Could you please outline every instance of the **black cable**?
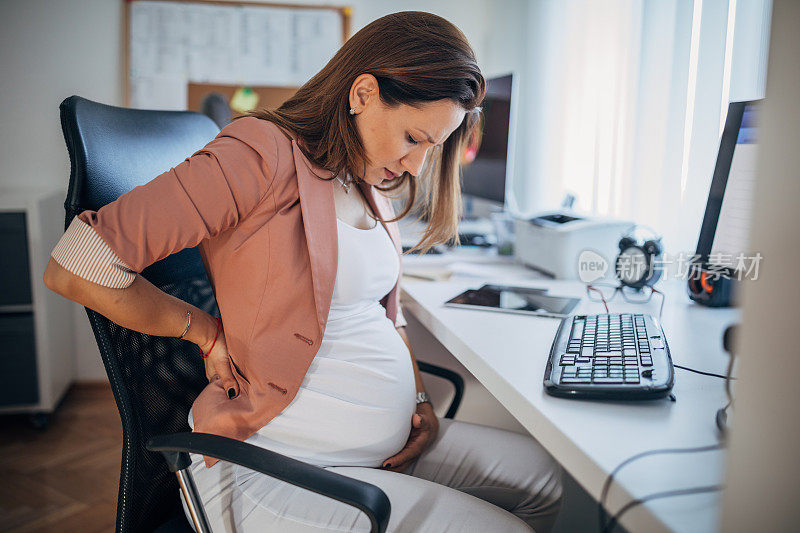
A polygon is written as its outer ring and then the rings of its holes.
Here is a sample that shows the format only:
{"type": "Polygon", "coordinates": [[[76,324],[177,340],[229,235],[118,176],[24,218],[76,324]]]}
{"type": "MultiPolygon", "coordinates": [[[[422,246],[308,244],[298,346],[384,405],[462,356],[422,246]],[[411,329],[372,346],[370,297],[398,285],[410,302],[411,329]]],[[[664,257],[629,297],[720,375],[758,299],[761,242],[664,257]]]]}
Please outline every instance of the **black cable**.
{"type": "MultiPolygon", "coordinates": [[[[614,515],[608,523],[605,522],[605,502],[614,476],[626,465],[641,458],[653,455],[672,453],[696,453],[721,449],[725,448],[724,444],[716,444],[699,447],[663,449],[651,450],[639,453],[625,460],[612,470],[604,482],[598,504],[600,533],[612,530],[621,516],[631,508],[653,499],[721,490],[723,486],[719,485],[692,488],[655,493],[627,503],[614,515]]],[[[732,347],[735,326],[730,326],[725,331],[723,341],[726,349],[730,354],[729,363],[725,375],[707,372],[679,365],[673,363],[673,367],[703,375],[725,379],[725,391],[729,401],[723,408],[718,410],[716,422],[724,437],[725,429],[726,410],[733,404],[733,399],[730,389],[730,381],[738,379],[731,376],[734,359],[734,355],[730,347],[732,347]]]]}
{"type": "MultiPolygon", "coordinates": [[[[728,430],[727,419],[727,410],[733,405],[733,398],[730,387],[730,381],[736,379],[731,377],[732,369],[734,362],[734,354],[731,352],[728,366],[726,374],[725,389],[726,395],[728,399],[728,403],[722,408],[717,411],[715,418],[715,423],[723,439],[727,437],[728,430]]],[[[726,336],[731,329],[731,328],[726,329],[726,336]]]]}
{"type": "Polygon", "coordinates": [[[670,497],[693,494],[712,492],[723,490],[724,485],[713,485],[711,486],[705,486],[654,493],[632,501],[623,506],[610,520],[606,528],[601,530],[601,533],[610,533],[619,521],[623,514],[632,508],[651,500],[670,497]]]}
{"type": "Polygon", "coordinates": [[[630,457],[621,463],[609,474],[604,483],[601,492],[600,498],[598,503],[600,531],[605,531],[607,525],[605,521],[605,502],[613,479],[622,468],[630,463],[642,458],[653,455],[673,453],[695,453],[723,449],[725,445],[719,444],[698,447],[686,448],[669,448],[645,451],[630,457]]]}
{"type": "Polygon", "coordinates": [[[729,377],[719,374],[703,371],[683,366],[679,365],[673,363],[673,367],[703,375],[725,379],[735,380],[738,378],[729,377]]]}

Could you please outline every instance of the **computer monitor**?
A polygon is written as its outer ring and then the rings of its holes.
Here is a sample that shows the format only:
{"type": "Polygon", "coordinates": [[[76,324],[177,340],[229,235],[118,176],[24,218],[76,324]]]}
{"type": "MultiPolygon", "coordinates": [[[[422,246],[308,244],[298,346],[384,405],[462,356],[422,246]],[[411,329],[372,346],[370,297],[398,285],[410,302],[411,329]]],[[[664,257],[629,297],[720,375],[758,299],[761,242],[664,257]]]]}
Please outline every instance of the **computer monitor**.
{"type": "Polygon", "coordinates": [[[470,200],[474,198],[502,208],[505,204],[507,183],[511,175],[513,160],[513,144],[515,105],[514,99],[516,95],[513,73],[488,79],[486,96],[482,104],[483,110],[482,119],[465,152],[462,156],[462,176],[461,187],[467,203],[466,215],[470,215],[470,200]]]}
{"type": "Polygon", "coordinates": [[[757,137],[758,101],[730,102],[713,176],[705,213],[701,227],[696,252],[698,262],[727,267],[734,271],[741,269],[741,258],[752,259],[754,253],[747,242],[750,229],[757,149],[757,137]]]}

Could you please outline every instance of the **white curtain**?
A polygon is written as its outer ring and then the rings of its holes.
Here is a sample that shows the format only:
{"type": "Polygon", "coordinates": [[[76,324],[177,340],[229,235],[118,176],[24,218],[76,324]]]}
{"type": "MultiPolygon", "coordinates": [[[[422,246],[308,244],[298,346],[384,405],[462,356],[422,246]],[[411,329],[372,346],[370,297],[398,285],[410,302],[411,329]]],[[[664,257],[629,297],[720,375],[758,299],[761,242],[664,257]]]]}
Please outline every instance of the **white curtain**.
{"type": "Polygon", "coordinates": [[[566,0],[532,2],[529,7],[529,56],[522,77],[521,122],[527,129],[517,141],[521,144],[513,184],[515,208],[522,216],[557,207],[566,192],[577,196],[576,209],[581,212],[629,219],[653,227],[664,235],[664,243],[669,253],[694,252],[728,102],[763,97],[771,0],[566,0]]]}

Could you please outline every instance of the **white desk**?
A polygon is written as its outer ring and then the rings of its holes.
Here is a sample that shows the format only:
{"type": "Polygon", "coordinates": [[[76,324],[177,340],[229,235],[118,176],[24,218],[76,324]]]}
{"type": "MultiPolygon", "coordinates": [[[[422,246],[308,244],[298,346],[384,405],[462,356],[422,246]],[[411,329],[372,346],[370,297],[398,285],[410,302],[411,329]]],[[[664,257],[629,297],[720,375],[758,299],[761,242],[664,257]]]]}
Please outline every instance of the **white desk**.
{"type": "MultiPolygon", "coordinates": [[[[405,312],[413,314],[489,391],[530,432],[596,500],[608,474],[625,459],[646,450],[673,447],[692,447],[718,443],[718,435],[714,421],[716,410],[726,403],[723,380],[675,369],[675,403],[667,399],[632,403],[553,398],[544,392],[542,382],[551,344],[560,320],[505,313],[448,308],[441,304],[464,290],[489,282],[549,288],[551,293],[585,297],[574,313],[604,313],[603,304],[586,301],[583,283],[545,280],[509,259],[478,251],[472,254],[404,256],[404,270],[426,265],[471,261],[484,263],[491,274],[485,278],[456,276],[445,282],[418,281],[404,277],[402,299],[405,312]]],[[[662,288],[668,292],[662,322],[674,363],[724,375],[728,361],[721,344],[723,329],[738,320],[738,310],[701,308],[687,299],[682,283],[671,280],[662,288]]],[[[625,467],[616,478],[606,505],[612,514],[629,500],[662,491],[722,483],[725,452],[714,451],[694,454],[661,455],[644,458],[625,467]]],[[[655,500],[629,510],[622,518],[622,525],[631,531],[717,531],[719,524],[720,494],[712,493],[655,500]]],[[[657,296],[647,305],[628,305],[619,296],[609,304],[611,312],[631,311],[658,314],[657,296]]]]}

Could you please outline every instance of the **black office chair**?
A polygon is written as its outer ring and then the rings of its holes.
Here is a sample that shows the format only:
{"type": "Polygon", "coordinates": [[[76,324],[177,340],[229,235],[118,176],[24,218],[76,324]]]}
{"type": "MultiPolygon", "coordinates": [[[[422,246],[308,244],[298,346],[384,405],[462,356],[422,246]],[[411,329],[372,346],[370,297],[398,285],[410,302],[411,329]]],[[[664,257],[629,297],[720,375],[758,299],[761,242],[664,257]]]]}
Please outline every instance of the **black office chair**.
{"type": "MultiPolygon", "coordinates": [[[[179,485],[193,513],[196,531],[208,527],[204,512],[187,467],[190,463],[188,452],[217,457],[354,506],[369,516],[373,531],[384,532],[390,515],[390,501],[378,487],[236,440],[208,434],[190,432],[187,416],[194,399],[208,383],[197,345],[174,337],[151,336],[123,328],[95,311],[86,309],[119,410],[124,431],[116,526],[117,533],[148,531],[193,531],[183,511],[178,491],[179,485]]],[[[74,216],[86,209],[95,210],[174,166],[212,140],[220,130],[209,117],[193,112],[137,110],[105,105],[72,95],[60,104],[61,123],[71,162],[70,181],[65,206],[65,230],[74,216]]],[[[219,318],[218,307],[197,248],[182,250],[148,267],[140,274],[160,289],[219,318]]],[[[463,379],[453,371],[418,361],[420,370],[451,380],[455,387],[455,396],[445,416],[453,418],[463,395],[463,379]]]]}
{"type": "Polygon", "coordinates": [[[212,92],[205,96],[201,103],[201,112],[213,120],[220,129],[231,122],[232,116],[230,105],[226,97],[220,93],[212,92]]]}

